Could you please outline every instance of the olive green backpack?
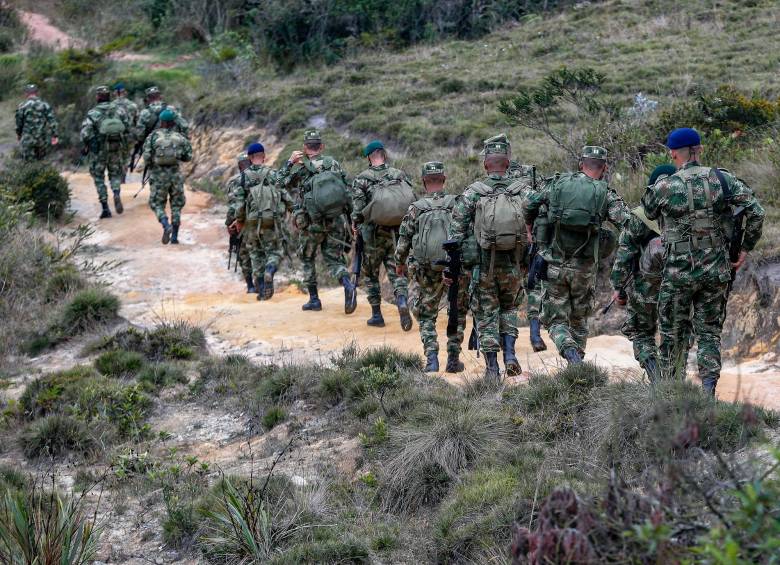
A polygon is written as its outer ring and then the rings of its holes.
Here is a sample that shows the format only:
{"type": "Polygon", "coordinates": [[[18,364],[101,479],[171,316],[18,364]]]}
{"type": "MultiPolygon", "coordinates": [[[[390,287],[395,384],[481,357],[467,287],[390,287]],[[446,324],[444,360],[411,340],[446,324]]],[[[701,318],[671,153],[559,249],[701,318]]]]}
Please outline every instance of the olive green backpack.
{"type": "Polygon", "coordinates": [[[261,171],[257,177],[252,179],[253,183],[249,189],[248,214],[248,218],[257,220],[260,228],[274,228],[279,207],[279,196],[273,185],[266,181],[271,169],[266,167],[261,171]]]}
{"type": "Polygon", "coordinates": [[[185,148],[187,141],[181,134],[170,130],[157,130],[152,134],[156,136],[153,141],[154,155],[154,163],[157,165],[169,166],[178,164],[184,154],[185,148]]]}
{"type": "Polygon", "coordinates": [[[430,267],[435,271],[442,271],[444,266],[436,263],[447,259],[447,255],[443,248],[443,244],[448,240],[449,229],[452,218],[452,208],[456,199],[455,195],[447,195],[441,198],[422,198],[412,204],[418,211],[418,223],[417,230],[412,239],[412,248],[415,258],[419,263],[430,267]]]}
{"type": "Polygon", "coordinates": [[[601,224],[605,221],[608,189],[606,182],[592,179],[581,173],[560,175],[553,183],[549,196],[548,222],[552,232],[550,247],[554,254],[564,260],[573,257],[583,257],[592,255],[597,264],[600,256],[600,244],[604,236],[601,231],[601,224]]]}
{"type": "Polygon", "coordinates": [[[400,225],[409,207],[415,200],[415,194],[404,173],[397,169],[389,168],[380,175],[378,171],[366,171],[359,176],[366,178],[376,183],[372,186],[371,199],[362,211],[365,221],[376,225],[388,227],[396,227],[400,225]]]}
{"type": "Polygon", "coordinates": [[[527,237],[523,215],[523,190],[526,185],[524,181],[516,181],[506,180],[507,185],[498,184],[493,188],[479,180],[468,187],[480,195],[476,205],[474,231],[478,245],[483,249],[494,251],[504,251],[519,250],[524,252],[527,245],[527,237]]]}
{"type": "Polygon", "coordinates": [[[332,170],[334,160],[330,157],[324,157],[321,166],[317,167],[310,161],[305,161],[304,165],[313,175],[309,182],[310,189],[305,192],[303,198],[306,211],[315,222],[325,219],[331,220],[341,215],[348,203],[349,197],[341,172],[332,170]]]}

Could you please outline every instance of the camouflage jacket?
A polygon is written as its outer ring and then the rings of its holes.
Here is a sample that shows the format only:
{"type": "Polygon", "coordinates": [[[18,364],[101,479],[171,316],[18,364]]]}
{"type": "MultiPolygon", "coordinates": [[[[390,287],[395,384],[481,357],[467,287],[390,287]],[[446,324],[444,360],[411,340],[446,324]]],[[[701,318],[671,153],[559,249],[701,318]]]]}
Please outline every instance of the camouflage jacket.
{"type": "Polygon", "coordinates": [[[58,133],[58,124],[50,105],[36,96],[26,100],[18,106],[15,113],[16,133],[18,137],[27,136],[41,140],[45,140],[52,137],[57,137],[58,133]]]}
{"type": "Polygon", "coordinates": [[[114,102],[117,106],[123,109],[127,115],[132,128],[135,128],[138,121],[139,113],[138,105],[127,97],[122,96],[115,99],[114,102]]]}
{"type": "Polygon", "coordinates": [[[341,173],[345,185],[349,187],[349,182],[346,174],[339,163],[331,157],[318,155],[311,159],[304,156],[304,162],[293,164],[286,162],[277,173],[277,185],[293,196],[296,202],[296,210],[303,210],[303,194],[311,189],[309,182],[314,175],[313,170],[331,170],[341,173]]]}
{"type": "Polygon", "coordinates": [[[352,203],[353,209],[351,218],[353,222],[359,224],[364,221],[362,212],[371,201],[373,194],[374,187],[388,173],[392,174],[395,178],[404,179],[411,185],[411,179],[406,173],[400,170],[389,166],[385,164],[370,167],[359,174],[354,180],[351,187],[352,203]]]}
{"type": "MultiPolygon", "coordinates": [[[[396,264],[404,264],[409,259],[410,265],[415,263],[413,254],[410,256],[414,236],[418,233],[420,209],[417,205],[418,202],[425,200],[431,200],[435,202],[442,200],[448,196],[443,192],[438,192],[429,194],[412,204],[405,215],[399,228],[399,233],[396,245],[395,256],[396,264]]],[[[452,209],[456,203],[456,199],[452,199],[452,209]]]]}
{"type": "Polygon", "coordinates": [[[82,123],[80,133],[80,137],[82,144],[89,147],[90,153],[95,154],[104,150],[104,141],[101,137],[99,130],[101,120],[112,111],[116,113],[116,116],[125,124],[125,142],[131,130],[131,124],[128,116],[123,109],[112,102],[100,102],[88,112],[82,123]]]}
{"type": "Polygon", "coordinates": [[[175,107],[164,102],[158,101],[147,106],[139,113],[134,137],[138,140],[146,140],[149,135],[159,126],[159,115],[166,108],[175,111],[176,115],[176,124],[173,129],[189,140],[189,124],[175,107]]]}
{"type": "Polygon", "coordinates": [[[661,280],[661,273],[654,275],[643,273],[639,265],[642,254],[646,251],[648,243],[654,238],[660,235],[657,223],[651,230],[650,221],[643,221],[637,213],[632,212],[620,235],[610,278],[613,287],[616,291],[625,287],[628,280],[633,272],[634,276],[633,285],[635,296],[649,302],[656,302],[661,280]]]}
{"type": "MultiPolygon", "coordinates": [[[[173,129],[167,129],[161,128],[153,132],[153,134],[148,136],[145,141],[143,147],[143,155],[144,163],[148,165],[152,170],[158,167],[154,162],[154,157],[156,146],[158,140],[177,132],[173,129]]],[[[183,136],[185,141],[183,152],[179,162],[188,162],[192,160],[192,148],[188,139],[183,136]]]]}
{"type": "Polygon", "coordinates": [[[507,178],[513,179],[522,179],[526,181],[530,189],[534,190],[534,191],[538,189],[538,179],[535,166],[522,164],[516,161],[510,161],[510,164],[506,174],[507,178]]]}
{"type": "Polygon", "coordinates": [[[728,242],[733,208],[738,207],[744,208],[745,226],[742,250],[751,251],[760,239],[765,212],[747,185],[728,171],[722,170],[729,194],[725,194],[714,169],[690,162],[669,177],[663,178],[647,189],[641,201],[649,219],[657,219],[661,227],[667,255],[664,277],[684,285],[688,280],[718,279],[722,282],[729,280],[731,267],[728,258],[728,242]]]}
{"type": "Polygon", "coordinates": [[[241,188],[241,183],[242,173],[238,173],[229,179],[226,186],[227,203],[226,226],[230,226],[236,218],[236,199],[238,196],[238,192],[241,188]]]}
{"type": "Polygon", "coordinates": [[[252,165],[240,174],[235,193],[235,216],[239,221],[244,222],[258,220],[251,214],[251,189],[261,182],[272,187],[279,197],[280,208],[280,212],[292,210],[294,202],[291,196],[283,189],[278,185],[278,172],[265,165],[252,165]]]}

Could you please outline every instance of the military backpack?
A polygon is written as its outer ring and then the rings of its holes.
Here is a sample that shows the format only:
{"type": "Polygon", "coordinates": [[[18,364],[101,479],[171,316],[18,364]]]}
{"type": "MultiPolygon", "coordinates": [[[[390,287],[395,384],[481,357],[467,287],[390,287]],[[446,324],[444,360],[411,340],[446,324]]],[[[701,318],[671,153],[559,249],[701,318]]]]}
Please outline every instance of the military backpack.
{"type": "Polygon", "coordinates": [[[125,143],[125,136],[127,129],[124,122],[119,115],[118,108],[112,104],[103,112],[97,126],[98,133],[101,141],[105,148],[110,151],[118,151],[122,149],[125,143]]]}
{"type": "Polygon", "coordinates": [[[443,248],[443,244],[448,240],[448,235],[452,217],[452,208],[456,199],[455,195],[447,195],[440,198],[423,198],[411,204],[418,210],[417,220],[418,224],[416,232],[412,239],[412,247],[415,259],[422,264],[430,267],[435,271],[442,271],[444,266],[436,263],[447,259],[447,255],[443,248]]]}
{"type": "Polygon", "coordinates": [[[267,229],[275,227],[280,201],[279,195],[274,186],[266,181],[271,169],[265,167],[257,179],[253,179],[254,183],[249,189],[249,200],[247,205],[248,211],[247,217],[258,221],[259,227],[267,229]]]}
{"type": "Polygon", "coordinates": [[[184,155],[187,140],[180,134],[176,132],[168,130],[158,130],[152,135],[155,135],[152,145],[154,149],[154,165],[170,166],[178,164],[184,155]]]}
{"type": "Polygon", "coordinates": [[[483,249],[494,251],[524,251],[527,246],[527,236],[524,223],[522,209],[524,181],[514,181],[507,179],[491,187],[480,180],[468,187],[480,195],[476,205],[474,231],[478,245],[483,249]]]}
{"type": "Polygon", "coordinates": [[[344,212],[349,200],[346,184],[340,171],[332,170],[334,160],[330,157],[324,157],[321,164],[316,166],[310,161],[305,161],[304,165],[313,175],[309,182],[309,189],[305,191],[303,196],[304,206],[311,219],[316,222],[325,219],[330,220],[338,217],[344,212]]]}
{"type": "Polygon", "coordinates": [[[367,222],[380,226],[391,227],[396,227],[400,225],[409,207],[415,200],[415,194],[404,173],[397,169],[389,168],[383,171],[367,171],[361,174],[361,177],[366,178],[374,182],[371,188],[371,200],[362,211],[362,215],[367,222]]]}

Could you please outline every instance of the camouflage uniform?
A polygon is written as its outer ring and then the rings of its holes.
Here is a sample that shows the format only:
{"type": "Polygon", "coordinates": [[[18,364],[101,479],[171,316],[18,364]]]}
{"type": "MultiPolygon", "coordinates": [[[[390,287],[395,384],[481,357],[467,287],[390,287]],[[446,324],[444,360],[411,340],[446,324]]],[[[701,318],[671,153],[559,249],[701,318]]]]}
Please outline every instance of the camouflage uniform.
{"type": "MultiPolygon", "coordinates": [[[[236,220],[236,199],[239,195],[238,193],[241,189],[241,181],[242,175],[239,173],[229,179],[226,189],[227,199],[227,212],[225,225],[229,227],[236,220]]],[[[242,237],[238,254],[238,261],[244,278],[247,282],[249,286],[254,287],[254,283],[250,283],[252,279],[252,266],[246,243],[242,237]]],[[[239,161],[248,159],[245,153],[238,156],[239,161]]]]}
{"type": "Polygon", "coordinates": [[[20,104],[15,112],[16,132],[19,142],[20,157],[27,162],[43,159],[51,148],[51,139],[58,136],[58,124],[50,105],[36,96],[32,96],[20,104]]]}
{"type": "MultiPolygon", "coordinates": [[[[175,132],[162,128],[155,131],[145,139],[143,153],[144,162],[149,164],[149,175],[150,193],[149,204],[159,221],[164,224],[163,219],[167,220],[166,211],[166,203],[170,200],[171,222],[174,226],[179,226],[181,219],[181,211],[186,202],[183,177],[179,171],[179,165],[158,165],[154,163],[154,157],[156,145],[160,140],[175,132]]],[[[192,161],[192,148],[189,142],[185,139],[184,151],[179,161],[184,162],[192,161]]]]}
{"type": "Polygon", "coordinates": [[[659,357],[662,376],[683,378],[685,373],[685,356],[687,352],[691,315],[694,334],[698,339],[697,359],[699,375],[706,390],[714,393],[721,369],[720,340],[731,267],[728,258],[728,229],[733,207],[744,207],[746,220],[742,250],[751,251],[761,236],[764,211],[748,186],[727,171],[722,172],[730,195],[725,194],[715,170],[691,161],[671,176],[659,181],[647,190],[641,201],[649,219],[659,219],[667,254],[659,296],[659,322],[661,338],[659,357]]]}
{"type": "MultiPolygon", "coordinates": [[[[183,118],[175,107],[168,105],[165,101],[158,100],[147,105],[140,113],[137,120],[137,124],[134,137],[137,142],[143,143],[152,132],[159,127],[159,117],[162,111],[169,109],[175,112],[175,125],[172,129],[189,140],[189,123],[183,118]]],[[[155,87],[151,87],[145,91],[147,96],[160,91],[155,87]]]]}
{"type": "MultiPolygon", "coordinates": [[[[540,243],[541,247],[539,252],[548,264],[544,298],[541,314],[544,323],[560,354],[564,357],[567,350],[574,349],[580,358],[584,355],[588,334],[588,319],[595,305],[595,292],[597,265],[593,253],[595,244],[584,245],[580,252],[572,256],[565,256],[558,245],[540,243]]],[[[551,188],[557,183],[569,181],[588,182],[589,178],[582,172],[566,175],[557,175],[549,180],[538,193],[528,195],[524,212],[526,225],[533,225],[542,208],[550,209],[551,188]]],[[[623,200],[614,190],[606,186],[606,195],[598,216],[603,220],[607,220],[621,228],[628,215],[629,211],[623,200]]],[[[586,147],[583,151],[583,157],[605,158],[607,151],[596,147],[586,147]]],[[[592,180],[593,183],[604,183],[599,180],[592,180]]]]}
{"type": "Polygon", "coordinates": [[[81,141],[89,151],[89,172],[92,177],[101,203],[106,203],[108,197],[105,176],[107,171],[112,190],[115,195],[119,194],[124,170],[124,162],[126,151],[127,136],[131,129],[131,124],[128,116],[117,104],[107,102],[100,102],[89,111],[81,126],[80,137],[81,141]],[[126,128],[122,141],[116,144],[109,143],[99,131],[100,122],[108,116],[113,114],[121,120],[126,128]]]}
{"type": "Polygon", "coordinates": [[[126,96],[118,96],[113,102],[124,111],[128,117],[130,125],[129,133],[126,140],[123,163],[125,167],[129,164],[129,160],[132,152],[135,140],[135,135],[137,131],[137,125],[139,114],[139,110],[138,105],[126,96]]]}

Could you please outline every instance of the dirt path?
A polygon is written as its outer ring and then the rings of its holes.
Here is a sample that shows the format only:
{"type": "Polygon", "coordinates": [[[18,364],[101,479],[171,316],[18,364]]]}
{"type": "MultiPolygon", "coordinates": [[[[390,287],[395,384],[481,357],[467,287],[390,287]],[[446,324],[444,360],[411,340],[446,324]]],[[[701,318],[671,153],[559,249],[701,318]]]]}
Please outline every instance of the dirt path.
{"type": "Polygon", "coordinates": [[[28,30],[28,38],[35,42],[54,49],[81,48],[86,44],[82,40],[75,38],[53,25],[46,15],[20,10],[19,13],[21,20],[28,30]]]}
{"type": "MultiPolygon", "coordinates": [[[[347,317],[343,312],[343,292],[341,288],[324,289],[321,293],[324,309],[318,313],[303,313],[300,308],[306,297],[295,286],[284,283],[271,302],[258,302],[253,295],[246,295],[240,276],[226,269],[227,242],[224,227],[224,207],[214,205],[207,193],[187,191],[187,205],[184,210],[179,246],[161,246],[160,241],[161,229],[147,205],[148,192],[144,191],[136,200],[131,196],[138,189],[137,174],[130,177],[136,181],[124,187],[125,214],[97,222],[99,206],[91,179],[86,173],[69,175],[77,221],[96,224],[96,234],[90,242],[96,247],[96,260],[118,260],[124,263],[106,276],[123,302],[122,314],[133,323],[149,325],[162,318],[184,318],[208,327],[209,343],[215,352],[240,351],[260,361],[326,360],[353,340],[363,348],[387,344],[407,351],[422,352],[416,325],[412,332],[402,332],[394,306],[385,308],[387,327],[373,330],[364,324],[371,311],[361,292],[357,312],[347,317]]],[[[753,360],[739,365],[726,364],[718,391],[721,399],[741,398],[780,409],[780,367],[753,360]]],[[[599,336],[588,341],[587,358],[608,367],[617,376],[640,371],[632,356],[631,344],[621,336],[599,336]]],[[[517,353],[525,369],[540,370],[561,365],[560,358],[553,352],[533,353],[528,344],[528,329],[521,327],[517,353]]],[[[478,375],[483,370],[481,360],[471,353],[466,353],[466,376],[478,375]]],[[[440,335],[445,335],[446,319],[439,320],[440,335]]]]}

